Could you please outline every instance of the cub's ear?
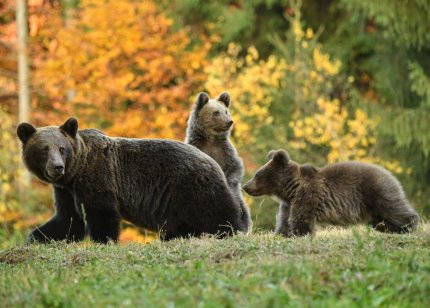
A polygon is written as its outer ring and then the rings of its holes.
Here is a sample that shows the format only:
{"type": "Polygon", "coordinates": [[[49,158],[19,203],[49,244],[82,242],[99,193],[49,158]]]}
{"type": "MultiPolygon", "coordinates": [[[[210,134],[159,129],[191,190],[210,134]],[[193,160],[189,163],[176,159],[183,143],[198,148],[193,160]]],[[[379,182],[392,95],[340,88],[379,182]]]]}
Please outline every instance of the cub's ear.
{"type": "Polygon", "coordinates": [[[310,177],[319,171],[318,170],[318,169],[313,166],[309,164],[304,164],[300,166],[300,174],[304,177],[310,177]]]}
{"type": "Polygon", "coordinates": [[[216,100],[221,102],[228,108],[229,108],[231,103],[231,99],[229,94],[230,93],[224,92],[220,94],[216,100]]]}
{"type": "Polygon", "coordinates": [[[71,117],[62,125],[59,128],[69,135],[73,138],[75,138],[77,134],[78,128],[78,122],[76,118],[72,117],[71,117]]]}
{"type": "Polygon", "coordinates": [[[17,128],[17,134],[22,143],[25,144],[29,139],[36,131],[36,128],[30,124],[25,122],[20,124],[19,125],[17,128]]]}
{"type": "Polygon", "coordinates": [[[195,105],[196,105],[196,109],[199,110],[209,101],[209,97],[207,93],[203,92],[201,92],[197,97],[195,105]]]}
{"type": "Polygon", "coordinates": [[[276,152],[276,150],[272,150],[268,152],[267,157],[268,160],[271,160],[276,152]]]}
{"type": "Polygon", "coordinates": [[[281,149],[274,152],[272,158],[275,163],[279,165],[286,165],[289,161],[289,156],[287,152],[287,151],[281,149]]]}

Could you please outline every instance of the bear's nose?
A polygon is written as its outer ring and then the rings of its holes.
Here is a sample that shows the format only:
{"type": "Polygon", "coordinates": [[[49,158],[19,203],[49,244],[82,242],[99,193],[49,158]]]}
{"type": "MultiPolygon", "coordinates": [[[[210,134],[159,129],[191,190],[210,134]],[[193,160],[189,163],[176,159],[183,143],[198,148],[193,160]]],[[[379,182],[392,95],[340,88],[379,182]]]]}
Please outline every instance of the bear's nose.
{"type": "Polygon", "coordinates": [[[61,174],[63,172],[64,168],[64,166],[60,165],[58,165],[54,167],[55,172],[59,174],[61,174]]]}
{"type": "Polygon", "coordinates": [[[233,123],[235,122],[231,121],[227,123],[229,124],[228,125],[229,127],[233,125],[233,123]]]}

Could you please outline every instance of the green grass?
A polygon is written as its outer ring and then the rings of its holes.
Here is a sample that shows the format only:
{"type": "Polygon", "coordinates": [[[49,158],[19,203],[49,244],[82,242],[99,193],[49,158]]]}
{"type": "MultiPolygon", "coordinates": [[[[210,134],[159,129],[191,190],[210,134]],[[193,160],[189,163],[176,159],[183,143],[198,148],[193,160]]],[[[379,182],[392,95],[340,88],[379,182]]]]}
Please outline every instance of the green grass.
{"type": "Polygon", "coordinates": [[[171,241],[167,243],[156,241],[150,244],[110,245],[97,245],[89,243],[73,244],[55,243],[48,245],[33,245],[0,250],[0,306],[102,307],[107,306],[172,307],[284,307],[288,305],[295,307],[332,307],[336,306],[349,307],[381,306],[389,307],[428,307],[430,303],[430,224],[424,224],[415,232],[409,235],[382,234],[364,227],[344,229],[335,228],[319,231],[315,237],[286,239],[271,233],[255,233],[251,235],[240,235],[224,240],[209,238],[171,241]]]}

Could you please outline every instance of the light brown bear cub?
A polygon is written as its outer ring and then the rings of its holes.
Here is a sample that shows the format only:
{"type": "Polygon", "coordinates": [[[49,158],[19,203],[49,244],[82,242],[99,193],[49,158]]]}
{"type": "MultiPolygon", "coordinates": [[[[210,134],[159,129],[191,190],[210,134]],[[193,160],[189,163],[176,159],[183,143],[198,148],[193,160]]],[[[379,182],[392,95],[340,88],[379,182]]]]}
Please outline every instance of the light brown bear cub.
{"type": "Polygon", "coordinates": [[[252,196],[273,195],[282,200],[277,218],[276,231],[286,236],[300,236],[313,233],[316,222],[338,225],[365,224],[370,224],[378,231],[399,233],[408,232],[416,229],[419,219],[418,215],[409,203],[399,181],[388,171],[378,166],[366,163],[356,162],[347,162],[331,164],[321,168],[316,168],[310,165],[300,165],[290,159],[285,150],[270,151],[268,157],[269,161],[257,171],[253,178],[243,187],[246,192],[252,196]]]}
{"type": "Polygon", "coordinates": [[[228,185],[242,211],[241,216],[242,222],[249,230],[251,222],[249,210],[243,199],[241,188],[241,183],[244,172],[244,168],[242,160],[239,156],[237,151],[229,139],[232,128],[233,122],[229,112],[229,108],[231,103],[230,95],[226,92],[221,93],[216,99],[210,99],[207,93],[202,92],[198,96],[194,105],[188,121],[188,125],[186,131],[186,138],[185,143],[192,145],[208,155],[216,161],[224,172],[228,185]]]}

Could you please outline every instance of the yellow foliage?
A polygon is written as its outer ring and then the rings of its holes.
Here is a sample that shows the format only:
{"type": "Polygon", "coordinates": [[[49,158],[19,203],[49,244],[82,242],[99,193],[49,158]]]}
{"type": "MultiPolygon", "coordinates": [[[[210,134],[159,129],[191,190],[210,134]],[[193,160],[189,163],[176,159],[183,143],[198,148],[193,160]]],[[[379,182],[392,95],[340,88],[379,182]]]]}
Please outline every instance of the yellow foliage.
{"type": "MultiPolygon", "coordinates": [[[[334,77],[338,77],[341,67],[341,61],[332,58],[322,51],[322,46],[316,42],[316,37],[311,29],[303,30],[300,21],[300,12],[290,19],[292,26],[290,34],[293,38],[295,52],[287,61],[287,76],[294,82],[287,86],[286,91],[292,92],[295,108],[291,120],[288,124],[293,133],[287,144],[292,148],[313,155],[317,153],[326,153],[325,161],[329,163],[348,160],[357,160],[380,164],[394,173],[405,172],[398,162],[390,161],[385,161],[377,157],[372,156],[371,151],[377,141],[376,128],[380,119],[370,117],[364,109],[359,107],[350,107],[348,98],[342,100],[329,97],[333,90],[334,77]]],[[[348,77],[344,82],[345,84],[353,82],[353,77],[348,77]]]]}
{"type": "Polygon", "coordinates": [[[300,23],[300,20],[296,19],[294,19],[292,23],[292,30],[294,34],[297,41],[301,41],[303,38],[305,34],[300,23]]]}
{"type": "Polygon", "coordinates": [[[314,65],[317,71],[321,71],[325,72],[330,75],[334,75],[338,74],[341,66],[341,62],[338,60],[332,62],[327,54],[322,53],[319,46],[317,46],[313,51],[313,59],[314,65]]]}
{"type": "MultiPolygon", "coordinates": [[[[318,146],[328,147],[329,151],[327,157],[327,161],[331,163],[341,161],[354,159],[363,160],[367,155],[368,148],[372,146],[376,140],[375,131],[378,121],[375,119],[370,119],[366,113],[360,109],[356,109],[354,115],[350,114],[346,109],[342,107],[338,99],[331,100],[319,98],[317,102],[318,107],[318,111],[311,115],[293,121],[289,124],[293,129],[295,137],[300,138],[302,142],[318,146]]],[[[300,148],[305,148],[303,144],[294,146],[300,148]]]]}
{"type": "Polygon", "coordinates": [[[0,107],[0,211],[1,223],[5,225],[10,225],[22,217],[18,207],[17,193],[19,185],[19,178],[20,174],[19,170],[20,156],[19,148],[14,128],[14,119],[0,107]]]}
{"type": "Polygon", "coordinates": [[[238,56],[241,50],[240,46],[230,43],[227,52],[221,54],[213,59],[211,63],[206,67],[207,80],[204,87],[216,96],[223,91],[228,90],[232,98],[233,117],[235,121],[235,136],[238,146],[249,143],[254,143],[259,130],[265,126],[271,125],[273,120],[269,109],[274,100],[274,93],[280,86],[286,67],[285,61],[271,55],[267,60],[261,60],[257,50],[252,45],[247,51],[244,60],[238,56]]]}

